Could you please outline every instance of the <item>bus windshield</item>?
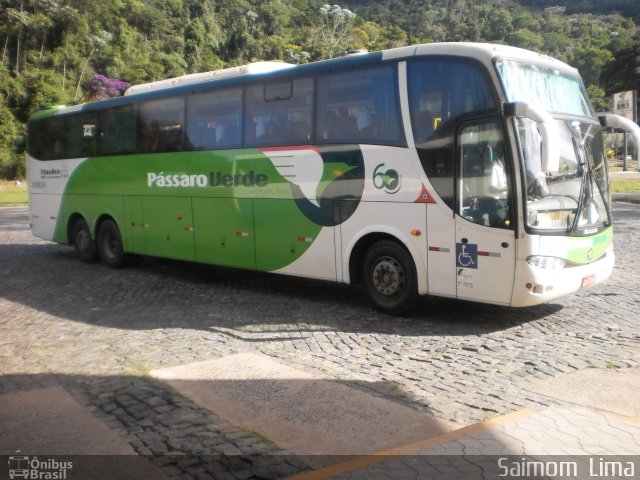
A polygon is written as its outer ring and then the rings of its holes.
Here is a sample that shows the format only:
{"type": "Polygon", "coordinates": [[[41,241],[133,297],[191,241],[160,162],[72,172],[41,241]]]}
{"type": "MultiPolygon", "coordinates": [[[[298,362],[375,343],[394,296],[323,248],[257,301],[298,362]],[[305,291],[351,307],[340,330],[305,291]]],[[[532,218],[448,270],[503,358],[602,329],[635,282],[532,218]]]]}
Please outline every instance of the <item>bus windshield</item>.
{"type": "Polygon", "coordinates": [[[510,61],[502,61],[497,64],[508,101],[521,101],[542,107],[553,114],[563,116],[555,119],[560,167],[557,172],[543,172],[541,164],[541,138],[536,122],[527,118],[517,118],[516,122],[525,174],[524,178],[526,193],[526,221],[528,227],[537,230],[559,230],[571,233],[591,234],[611,225],[609,201],[607,162],[605,157],[602,128],[594,115],[578,76],[573,77],[550,68],[510,61]]]}
{"type": "Polygon", "coordinates": [[[593,117],[594,113],[588,100],[580,79],[577,75],[570,75],[553,68],[515,61],[503,60],[496,64],[501,77],[508,102],[520,101],[539,106],[552,113],[556,113],[589,117],[593,117]]]}

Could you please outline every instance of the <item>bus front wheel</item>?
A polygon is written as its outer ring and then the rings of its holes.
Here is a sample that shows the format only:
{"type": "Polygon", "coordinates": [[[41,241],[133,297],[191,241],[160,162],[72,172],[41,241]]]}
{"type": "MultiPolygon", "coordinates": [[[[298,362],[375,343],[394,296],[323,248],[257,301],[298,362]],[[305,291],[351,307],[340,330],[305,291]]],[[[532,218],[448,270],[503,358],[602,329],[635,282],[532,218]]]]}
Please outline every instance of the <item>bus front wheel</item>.
{"type": "Polygon", "coordinates": [[[417,282],[415,265],[409,252],[399,244],[389,241],[379,241],[371,246],[366,253],[363,264],[362,283],[365,293],[373,305],[378,309],[384,312],[396,315],[406,312],[413,304],[417,297],[417,282]]]}
{"type": "Polygon", "coordinates": [[[126,255],[124,251],[120,232],[118,227],[114,221],[110,220],[105,220],[100,226],[98,234],[98,249],[102,262],[106,265],[112,268],[120,268],[125,265],[126,255]]]}
{"type": "Polygon", "coordinates": [[[80,218],[73,224],[72,235],[72,240],[76,254],[80,260],[86,263],[93,263],[99,259],[96,242],[93,238],[92,240],[89,227],[87,223],[84,219],[80,218]]]}

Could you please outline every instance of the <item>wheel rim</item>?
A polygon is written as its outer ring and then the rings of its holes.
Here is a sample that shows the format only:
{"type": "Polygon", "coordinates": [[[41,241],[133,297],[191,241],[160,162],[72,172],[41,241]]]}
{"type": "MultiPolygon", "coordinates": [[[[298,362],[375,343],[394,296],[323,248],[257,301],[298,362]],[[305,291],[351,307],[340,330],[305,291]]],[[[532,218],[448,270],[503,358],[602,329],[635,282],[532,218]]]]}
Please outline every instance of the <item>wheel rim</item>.
{"type": "Polygon", "coordinates": [[[109,256],[113,258],[116,254],[118,248],[116,236],[113,233],[109,233],[105,241],[106,250],[109,256]]]}
{"type": "Polygon", "coordinates": [[[80,251],[87,251],[90,247],[91,239],[89,233],[86,229],[82,229],[77,232],[75,242],[77,246],[80,251]]]}
{"type": "Polygon", "coordinates": [[[372,273],[372,283],[377,292],[386,297],[391,297],[396,296],[401,293],[405,285],[405,278],[404,271],[400,263],[395,259],[391,257],[382,257],[376,261],[372,273]]]}

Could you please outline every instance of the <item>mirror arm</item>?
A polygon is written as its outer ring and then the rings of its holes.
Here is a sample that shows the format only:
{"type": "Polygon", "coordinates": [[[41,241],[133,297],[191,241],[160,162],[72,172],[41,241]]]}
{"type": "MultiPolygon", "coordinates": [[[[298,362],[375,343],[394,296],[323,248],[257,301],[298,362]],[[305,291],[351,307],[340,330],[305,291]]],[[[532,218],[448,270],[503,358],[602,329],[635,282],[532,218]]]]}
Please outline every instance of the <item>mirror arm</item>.
{"type": "Polygon", "coordinates": [[[602,126],[629,131],[635,140],[637,156],[640,157],[640,127],[636,123],[624,117],[613,114],[598,114],[599,119],[602,126]]]}

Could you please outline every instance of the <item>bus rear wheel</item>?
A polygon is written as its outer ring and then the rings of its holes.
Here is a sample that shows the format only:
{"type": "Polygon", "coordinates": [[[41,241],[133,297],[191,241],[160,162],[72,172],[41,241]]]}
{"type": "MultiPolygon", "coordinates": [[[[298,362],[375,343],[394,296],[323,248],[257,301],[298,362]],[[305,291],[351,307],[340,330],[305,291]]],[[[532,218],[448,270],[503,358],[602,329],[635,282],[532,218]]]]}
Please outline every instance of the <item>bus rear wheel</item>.
{"type": "Polygon", "coordinates": [[[126,265],[126,255],[123,247],[121,235],[117,224],[111,220],[105,220],[100,226],[98,234],[98,240],[97,244],[100,257],[103,263],[112,268],[120,268],[126,265]]]}
{"type": "Polygon", "coordinates": [[[76,254],[80,260],[86,263],[95,263],[99,258],[96,242],[95,240],[91,238],[91,233],[88,224],[84,219],[80,218],[73,224],[72,233],[72,240],[76,254]]]}
{"type": "Polygon", "coordinates": [[[417,297],[417,282],[415,265],[411,256],[407,250],[398,244],[390,241],[379,241],[369,248],[364,258],[362,276],[362,285],[367,296],[371,302],[377,309],[390,314],[399,315],[407,311],[413,304],[417,297]]]}

